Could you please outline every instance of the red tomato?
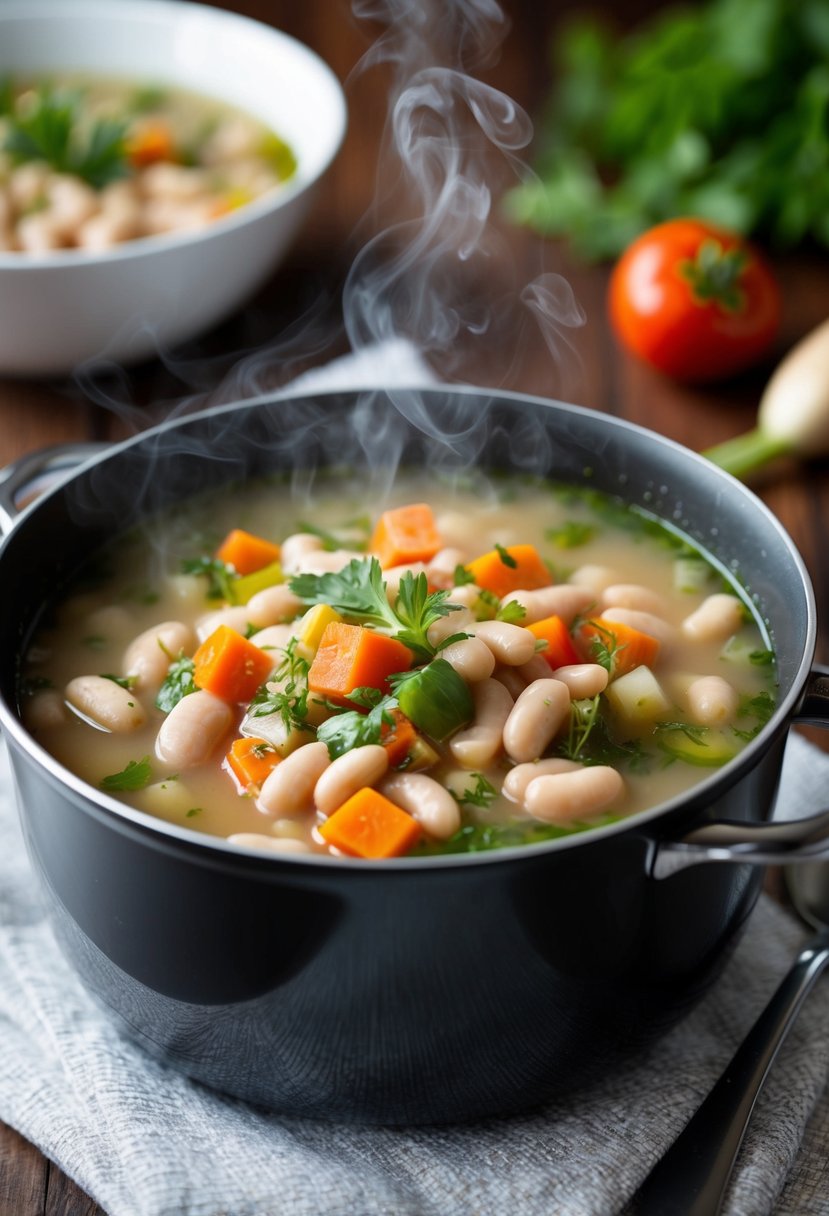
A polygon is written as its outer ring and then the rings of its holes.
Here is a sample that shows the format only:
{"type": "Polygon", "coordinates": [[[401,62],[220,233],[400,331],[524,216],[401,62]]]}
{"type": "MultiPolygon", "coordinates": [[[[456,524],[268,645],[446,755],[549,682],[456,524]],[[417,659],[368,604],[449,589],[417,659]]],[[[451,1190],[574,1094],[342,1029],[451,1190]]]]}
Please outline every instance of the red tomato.
{"type": "Polygon", "coordinates": [[[608,304],[611,323],[623,346],[662,372],[681,381],[699,382],[727,377],[757,362],[769,350],[777,332],[780,313],[779,292],[772,271],[756,250],[737,235],[701,220],[682,218],[661,223],[636,239],[620,258],[611,275],[608,304]]]}

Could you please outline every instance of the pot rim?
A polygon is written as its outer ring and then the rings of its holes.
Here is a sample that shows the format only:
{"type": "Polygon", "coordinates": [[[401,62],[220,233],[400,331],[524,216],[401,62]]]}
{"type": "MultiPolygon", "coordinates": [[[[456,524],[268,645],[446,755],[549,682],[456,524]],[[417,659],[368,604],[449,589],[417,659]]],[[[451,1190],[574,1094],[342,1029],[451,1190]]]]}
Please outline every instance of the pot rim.
{"type": "Polygon", "coordinates": [[[320,400],[356,400],[367,394],[408,394],[483,397],[507,403],[526,404],[577,417],[600,417],[604,426],[645,438],[649,442],[680,454],[682,459],[714,472],[740,494],[767,527],[781,540],[798,572],[806,609],[806,632],[800,660],[789,690],[777,701],[773,713],[760,732],[733,759],[684,792],[616,822],[534,844],[507,846],[479,852],[370,860],[315,854],[271,854],[163,820],[134,808],[95,787],[65,768],[29,734],[12,706],[0,692],[0,727],[24,754],[36,761],[52,783],[73,792],[85,811],[126,833],[155,836],[157,846],[198,855],[206,865],[222,861],[279,872],[313,869],[365,873],[418,872],[510,863],[572,848],[582,847],[692,811],[696,803],[706,804],[738,782],[768,748],[769,743],[788,728],[812,666],[816,639],[816,610],[813,586],[802,557],[780,520],[748,486],[689,448],[642,425],[587,407],[525,393],[466,385],[416,385],[386,389],[376,384],[342,390],[282,389],[167,419],[90,457],[20,512],[10,532],[0,540],[0,565],[8,542],[40,508],[88,470],[167,431],[245,409],[308,398],[320,400]]]}

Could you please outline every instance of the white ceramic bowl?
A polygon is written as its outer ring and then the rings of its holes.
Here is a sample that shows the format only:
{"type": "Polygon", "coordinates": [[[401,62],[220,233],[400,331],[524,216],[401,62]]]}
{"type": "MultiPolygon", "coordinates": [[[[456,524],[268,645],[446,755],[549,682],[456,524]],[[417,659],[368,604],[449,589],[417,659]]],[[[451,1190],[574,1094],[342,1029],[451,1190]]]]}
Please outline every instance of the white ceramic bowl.
{"type": "Polygon", "coordinates": [[[173,85],[225,100],[263,120],[290,144],[298,160],[298,171],[283,189],[250,204],[194,233],[137,239],[101,253],[69,249],[40,255],[0,252],[0,375],[65,375],[86,361],[104,358],[128,364],[150,356],[210,328],[242,304],[273,272],[308,211],[313,189],[337,152],[345,131],[346,111],[342,89],[330,69],[304,45],[270,27],[235,14],[181,0],[0,0],[0,77],[80,71],[173,85]]]}

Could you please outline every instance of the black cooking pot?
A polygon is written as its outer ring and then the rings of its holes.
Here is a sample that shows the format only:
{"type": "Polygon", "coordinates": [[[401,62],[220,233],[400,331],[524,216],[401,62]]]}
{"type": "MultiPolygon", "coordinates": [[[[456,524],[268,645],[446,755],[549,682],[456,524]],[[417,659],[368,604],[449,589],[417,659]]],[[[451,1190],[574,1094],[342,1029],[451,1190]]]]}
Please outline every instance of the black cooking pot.
{"type": "Polygon", "coordinates": [[[1,716],[9,744],[26,841],[48,901],[58,939],[88,987],[129,1033],[154,1053],[213,1087],[287,1113],[346,1120],[395,1123],[458,1120],[527,1108],[589,1077],[673,1024],[711,985],[758,894],[763,862],[816,855],[829,831],[829,816],[784,828],[769,825],[787,730],[794,717],[825,724],[829,717],[824,674],[811,666],[815,634],[813,596],[800,558],[778,522],[748,490],[705,460],[651,433],[599,413],[521,396],[442,390],[268,398],[196,415],[154,429],[89,461],[20,515],[0,550],[1,716]],[[384,861],[264,855],[135,812],[67,771],[28,736],[17,715],[17,664],[41,615],[89,552],[155,511],[225,482],[288,468],[304,488],[314,468],[336,462],[365,470],[366,500],[378,502],[399,461],[441,471],[472,465],[546,474],[618,494],[678,526],[744,582],[767,625],[779,662],[779,702],[771,721],[737,758],[686,794],[618,824],[554,842],[484,854],[384,861]]]}

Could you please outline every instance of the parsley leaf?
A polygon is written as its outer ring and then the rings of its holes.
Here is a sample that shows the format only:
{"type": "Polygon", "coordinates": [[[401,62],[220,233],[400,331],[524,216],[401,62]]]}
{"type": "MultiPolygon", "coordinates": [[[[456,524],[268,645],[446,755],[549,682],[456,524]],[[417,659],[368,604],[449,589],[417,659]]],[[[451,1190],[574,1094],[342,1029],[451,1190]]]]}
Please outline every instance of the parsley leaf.
{"type": "Polygon", "coordinates": [[[126,122],[109,118],[101,118],[84,125],[81,110],[81,99],[77,92],[43,87],[27,98],[24,106],[17,106],[9,117],[7,132],[3,147],[14,162],[45,161],[57,172],[76,175],[96,189],[126,175],[128,170],[125,148],[126,122]]]}
{"type": "Polygon", "coordinates": [[[142,789],[150,782],[152,774],[150,756],[146,755],[139,761],[130,760],[122,771],[103,777],[100,783],[101,788],[110,791],[136,791],[142,789]]]}
{"type": "Polygon", "coordinates": [[[354,559],[340,572],[335,573],[295,575],[289,582],[290,589],[306,604],[327,604],[334,608],[344,619],[388,633],[412,649],[418,657],[432,657],[435,649],[428,640],[427,631],[432,624],[460,607],[446,602],[450,593],[444,590],[429,592],[425,572],[415,576],[409,571],[402,577],[394,607],[389,604],[380,564],[376,557],[354,559]]]}
{"type": "Polygon", "coordinates": [[[332,760],[356,747],[380,743],[384,726],[394,726],[394,719],[390,711],[397,707],[397,698],[387,695],[376,702],[367,714],[354,710],[346,710],[336,714],[319,726],[317,730],[317,739],[323,741],[328,748],[329,755],[332,760]]]}
{"type": "Polygon", "coordinates": [[[516,560],[504,546],[496,542],[494,547],[502,564],[513,569],[517,569],[518,564],[516,560]]]}
{"type": "Polygon", "coordinates": [[[155,704],[157,708],[167,713],[185,696],[197,690],[193,679],[194,665],[193,659],[185,656],[181,651],[177,658],[170,663],[167,674],[156,695],[155,704]]]}
{"type": "Polygon", "coordinates": [[[208,581],[207,597],[211,599],[221,599],[231,603],[234,602],[233,583],[237,576],[231,566],[217,558],[205,555],[194,559],[183,559],[180,566],[182,573],[193,575],[202,575],[207,577],[208,581]]]}
{"type": "Polygon", "coordinates": [[[474,785],[465,788],[459,794],[455,794],[456,800],[460,803],[487,809],[497,797],[498,791],[482,772],[472,772],[468,774],[475,780],[474,785]]]}
{"type": "Polygon", "coordinates": [[[137,677],[133,676],[122,677],[111,673],[101,673],[101,677],[110,680],[126,690],[133,690],[137,681],[137,677]]]}
{"type": "Polygon", "coordinates": [[[298,638],[292,637],[284,649],[283,658],[274,671],[269,681],[259,688],[250,703],[248,714],[253,718],[277,714],[281,716],[286,732],[296,729],[309,731],[313,729],[307,722],[309,689],[307,679],[310,663],[297,653],[298,638]]]}

